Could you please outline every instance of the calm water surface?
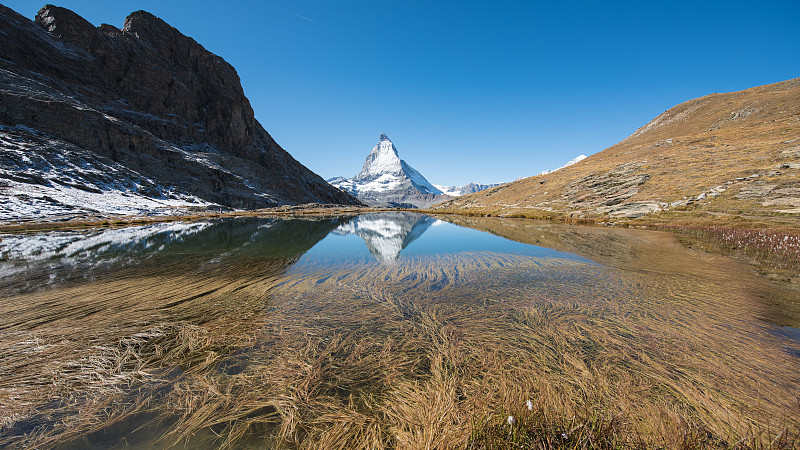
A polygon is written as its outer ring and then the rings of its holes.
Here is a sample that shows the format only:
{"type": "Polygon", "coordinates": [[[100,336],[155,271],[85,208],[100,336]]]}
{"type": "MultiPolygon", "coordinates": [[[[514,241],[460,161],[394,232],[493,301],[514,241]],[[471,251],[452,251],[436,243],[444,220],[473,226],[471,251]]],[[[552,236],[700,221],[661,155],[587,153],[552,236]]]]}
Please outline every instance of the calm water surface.
{"type": "Polygon", "coordinates": [[[687,250],[666,234],[497,219],[436,218],[414,213],[389,212],[321,219],[249,218],[0,236],[0,446],[85,447],[324,445],[371,442],[379,446],[415,446],[421,442],[461,442],[477,415],[503,414],[523,399],[538,398],[542,408],[574,409],[571,398],[596,394],[595,404],[624,405],[631,421],[644,423],[663,408],[682,412],[717,433],[796,414],[800,363],[797,328],[768,299],[770,286],[733,261],[687,250]],[[442,408],[440,419],[418,416],[442,408]],[[452,427],[436,425],[445,416],[452,427]]]}

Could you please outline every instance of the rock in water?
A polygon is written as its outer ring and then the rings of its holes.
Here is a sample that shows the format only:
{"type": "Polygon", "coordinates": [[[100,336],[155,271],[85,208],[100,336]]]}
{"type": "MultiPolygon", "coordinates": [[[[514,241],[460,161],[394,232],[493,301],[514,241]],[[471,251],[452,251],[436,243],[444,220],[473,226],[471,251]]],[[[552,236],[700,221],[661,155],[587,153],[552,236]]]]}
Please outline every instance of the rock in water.
{"type": "MultiPolygon", "coordinates": [[[[122,29],[105,24],[97,28],[70,10],[46,4],[32,22],[0,4],[0,92],[0,134],[13,135],[13,139],[0,140],[0,170],[20,172],[20,167],[3,167],[8,159],[23,150],[36,155],[42,140],[51,144],[41,167],[56,168],[64,162],[53,160],[53,145],[68,148],[76,160],[90,157],[113,173],[105,173],[113,179],[115,173],[131,175],[119,181],[131,195],[147,195],[137,191],[140,179],[149,181],[159,199],[168,191],[173,195],[238,208],[257,208],[282,204],[319,203],[359,204],[355,198],[332,187],[282,149],[256,120],[234,67],[149,12],[137,11],[128,16],[122,29]]],[[[38,168],[22,167],[35,176],[54,177],[52,169],[43,176],[38,168]]],[[[90,189],[123,189],[108,182],[90,189]]]]}

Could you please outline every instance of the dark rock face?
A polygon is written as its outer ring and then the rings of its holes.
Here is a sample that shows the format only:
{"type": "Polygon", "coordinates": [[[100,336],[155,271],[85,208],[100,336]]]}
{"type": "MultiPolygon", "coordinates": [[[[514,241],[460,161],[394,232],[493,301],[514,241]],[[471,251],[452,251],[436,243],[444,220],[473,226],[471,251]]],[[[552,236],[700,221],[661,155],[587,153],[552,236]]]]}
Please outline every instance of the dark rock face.
{"type": "Polygon", "coordinates": [[[315,202],[358,205],[358,200],[334,188],[294,159],[278,145],[256,120],[233,67],[160,19],[144,11],[137,11],[128,16],[121,30],[106,24],[97,28],[70,10],[50,5],[41,8],[33,22],[0,4],[0,125],[31,128],[115,161],[143,175],[206,200],[233,207],[250,208],[315,202]]]}

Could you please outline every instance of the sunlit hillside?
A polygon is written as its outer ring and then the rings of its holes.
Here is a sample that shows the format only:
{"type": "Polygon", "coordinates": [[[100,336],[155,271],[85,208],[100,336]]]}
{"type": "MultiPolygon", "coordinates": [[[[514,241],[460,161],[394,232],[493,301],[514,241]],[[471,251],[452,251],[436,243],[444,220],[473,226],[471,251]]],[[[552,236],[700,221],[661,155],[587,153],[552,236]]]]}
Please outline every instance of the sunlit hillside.
{"type": "Polygon", "coordinates": [[[697,210],[720,214],[742,214],[790,218],[800,212],[800,78],[732,93],[712,94],[680,104],[655,118],[624,140],[576,164],[549,174],[530,177],[485,191],[461,197],[434,207],[441,211],[469,212],[478,214],[584,218],[596,220],[630,219],[665,211],[688,215],[697,210]]]}

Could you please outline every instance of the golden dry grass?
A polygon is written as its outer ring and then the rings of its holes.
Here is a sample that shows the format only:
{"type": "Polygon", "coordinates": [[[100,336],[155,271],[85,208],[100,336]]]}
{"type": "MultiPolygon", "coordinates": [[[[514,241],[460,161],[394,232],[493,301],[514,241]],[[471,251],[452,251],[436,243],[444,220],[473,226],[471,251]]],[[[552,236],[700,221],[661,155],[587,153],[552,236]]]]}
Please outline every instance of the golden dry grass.
{"type": "Polygon", "coordinates": [[[717,197],[700,200],[688,205],[672,207],[672,216],[664,220],[696,219],[697,212],[707,212],[768,221],[789,217],[796,229],[799,208],[788,204],[798,197],[794,193],[800,186],[800,86],[800,78],[738,92],[710,95],[683,103],[662,114],[628,138],[574,165],[547,175],[534,176],[434,206],[431,210],[461,214],[498,215],[548,219],[571,217],[600,221],[617,219],[601,210],[605,202],[619,195],[623,204],[646,201],[669,203],[697,196],[719,185],[727,189],[717,197]],[[772,185],[785,190],[784,199],[768,205],[760,198],[736,198],[742,190],[757,185],[772,185]],[[642,184],[632,183],[615,192],[613,185],[642,176],[642,184]],[[737,180],[755,174],[760,177],[737,180]],[[782,167],[786,162],[794,165],[782,167]]]}
{"type": "Polygon", "coordinates": [[[739,446],[787,448],[798,445],[800,365],[798,345],[779,339],[759,319],[769,308],[751,294],[765,287],[745,269],[718,257],[687,251],[665,234],[545,224],[543,229],[532,228],[530,221],[506,221],[503,228],[473,222],[501,234],[513,229],[528,240],[542,239],[607,264],[602,266],[580,261],[491,253],[408,257],[392,265],[351,258],[290,260],[232,258],[204,268],[183,261],[170,266],[148,265],[89,282],[66,285],[6,297],[0,307],[0,415],[0,445],[41,447],[110,445],[121,435],[133,446],[365,448],[501,448],[518,444],[529,447],[690,447],[739,446]],[[507,426],[507,416],[514,415],[516,426],[507,426]]]}

